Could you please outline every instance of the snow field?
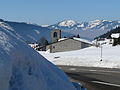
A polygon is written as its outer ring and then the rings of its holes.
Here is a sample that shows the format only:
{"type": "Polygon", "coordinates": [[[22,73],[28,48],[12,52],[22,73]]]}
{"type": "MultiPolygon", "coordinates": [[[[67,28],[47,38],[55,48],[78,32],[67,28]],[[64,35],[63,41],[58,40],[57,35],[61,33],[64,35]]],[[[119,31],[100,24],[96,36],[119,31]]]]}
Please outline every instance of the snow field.
{"type": "Polygon", "coordinates": [[[103,47],[102,50],[102,61],[100,61],[101,59],[101,48],[92,46],[93,47],[91,47],[84,49],[74,51],[64,52],[54,53],[42,52],[38,52],[41,54],[46,58],[53,63],[57,65],[65,65],[80,66],[94,67],[98,67],[113,68],[120,68],[120,46],[117,46],[113,47],[113,46],[109,44],[106,44],[101,47],[103,47]],[[60,58],[55,58],[55,57],[59,57],[60,58]]]}

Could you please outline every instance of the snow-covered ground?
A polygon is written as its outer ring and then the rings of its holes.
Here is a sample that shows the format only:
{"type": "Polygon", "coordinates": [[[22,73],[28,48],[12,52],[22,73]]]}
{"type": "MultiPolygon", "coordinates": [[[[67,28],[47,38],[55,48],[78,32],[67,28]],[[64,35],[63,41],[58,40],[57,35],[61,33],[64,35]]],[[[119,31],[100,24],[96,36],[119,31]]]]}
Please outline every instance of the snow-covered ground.
{"type": "Polygon", "coordinates": [[[103,47],[102,50],[102,61],[100,61],[101,59],[101,48],[93,46],[85,49],[73,51],[65,52],[54,53],[42,52],[38,52],[41,54],[46,58],[53,63],[57,65],[65,65],[80,66],[94,67],[98,67],[113,68],[120,68],[120,45],[116,46],[113,47],[113,46],[109,44],[105,44],[101,47],[103,47]]]}
{"type": "Polygon", "coordinates": [[[71,82],[70,82],[65,74],[55,66],[38,53],[20,39],[18,36],[14,35],[13,34],[11,30],[3,23],[5,25],[0,25],[0,90],[76,90],[76,89],[71,82]]]}

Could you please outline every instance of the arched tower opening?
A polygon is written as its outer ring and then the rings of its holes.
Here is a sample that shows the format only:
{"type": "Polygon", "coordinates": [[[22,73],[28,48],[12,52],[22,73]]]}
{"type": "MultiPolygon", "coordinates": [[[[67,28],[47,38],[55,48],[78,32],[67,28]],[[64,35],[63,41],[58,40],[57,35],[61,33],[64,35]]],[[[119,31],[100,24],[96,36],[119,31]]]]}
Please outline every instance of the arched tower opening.
{"type": "Polygon", "coordinates": [[[57,34],[59,33],[55,32],[54,31],[53,36],[55,39],[58,35],[57,34]]]}

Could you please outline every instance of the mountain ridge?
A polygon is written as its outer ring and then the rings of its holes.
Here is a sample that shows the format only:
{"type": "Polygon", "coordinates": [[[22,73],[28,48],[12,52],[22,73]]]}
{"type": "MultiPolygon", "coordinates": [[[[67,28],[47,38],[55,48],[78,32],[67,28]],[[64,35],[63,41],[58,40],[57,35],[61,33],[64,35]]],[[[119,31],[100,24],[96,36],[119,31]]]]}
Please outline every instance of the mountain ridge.
{"type": "Polygon", "coordinates": [[[68,32],[74,34],[78,34],[82,37],[89,38],[91,40],[92,40],[96,37],[101,35],[111,30],[116,28],[116,27],[120,26],[120,20],[113,21],[111,20],[95,20],[87,22],[80,22],[72,20],[64,20],[66,21],[62,21],[52,25],[49,25],[48,28],[53,29],[59,29],[65,32],[68,32]]]}
{"type": "Polygon", "coordinates": [[[67,36],[67,37],[75,35],[78,35],[79,34],[81,38],[83,38],[89,40],[93,40],[94,38],[104,34],[111,30],[116,28],[116,27],[120,26],[120,21],[118,20],[114,21],[108,20],[97,20],[86,22],[80,22],[72,20],[67,20],[56,23],[57,24],[46,26],[48,25],[39,26],[41,25],[34,24],[23,22],[6,21],[2,19],[0,19],[0,24],[3,23],[8,24],[5,26],[7,26],[15,31],[14,33],[16,32],[28,43],[34,43],[41,39],[39,38],[45,37],[50,43],[51,39],[51,35],[50,37],[51,30],[56,29],[60,29],[62,32],[62,37],[67,36]]]}
{"type": "Polygon", "coordinates": [[[112,26],[120,25],[120,21],[118,20],[114,21],[108,20],[95,20],[87,22],[80,22],[73,20],[64,20],[66,21],[62,21],[52,25],[50,25],[47,27],[53,28],[57,28],[64,27],[65,28],[66,27],[75,29],[74,28],[74,27],[78,27],[76,28],[79,29],[84,28],[84,30],[92,29],[96,27],[96,29],[104,29],[103,26],[106,26],[106,29],[109,29],[111,25],[112,26]],[[108,25],[110,26],[107,26],[108,25]]]}

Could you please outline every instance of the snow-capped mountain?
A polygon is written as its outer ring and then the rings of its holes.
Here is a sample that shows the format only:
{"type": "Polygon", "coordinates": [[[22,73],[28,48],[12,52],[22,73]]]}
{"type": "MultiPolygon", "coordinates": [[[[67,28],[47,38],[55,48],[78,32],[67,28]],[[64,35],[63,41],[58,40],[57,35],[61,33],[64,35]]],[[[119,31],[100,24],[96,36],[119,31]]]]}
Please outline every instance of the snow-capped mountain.
{"type": "Polygon", "coordinates": [[[42,38],[42,37],[46,38],[49,42],[51,41],[50,34],[52,29],[61,29],[62,31],[62,37],[67,36],[71,36],[79,34],[80,36],[81,37],[86,39],[93,40],[94,38],[104,34],[105,33],[119,26],[120,26],[120,21],[116,21],[102,20],[96,20],[88,22],[79,22],[72,20],[66,20],[53,25],[48,25],[50,26],[46,25],[40,26],[40,25],[28,23],[20,22],[5,21],[1,19],[0,20],[0,24],[3,23],[8,24],[4,27],[8,26],[11,30],[14,29],[13,33],[16,34],[16,32],[18,33],[20,37],[22,37],[25,41],[29,43],[30,42],[36,42],[42,38]]]}
{"type": "Polygon", "coordinates": [[[97,20],[86,22],[79,22],[72,20],[67,20],[60,22],[56,24],[48,26],[51,28],[59,28],[63,29],[64,28],[73,30],[76,29],[81,29],[85,30],[98,29],[96,30],[100,29],[98,30],[102,29],[100,30],[105,29],[112,29],[120,25],[120,21],[116,21],[104,20],[97,20]]]}
{"type": "Polygon", "coordinates": [[[95,38],[95,37],[103,34],[106,33],[106,32],[111,30],[119,26],[120,26],[120,21],[116,21],[104,20],[97,20],[86,22],[79,22],[72,20],[66,20],[61,22],[60,22],[56,24],[48,26],[49,28],[54,29],[61,29],[63,31],[68,32],[74,34],[80,34],[81,37],[83,37],[91,39],[95,38]]]}
{"type": "Polygon", "coordinates": [[[65,21],[58,23],[58,26],[63,27],[72,27],[77,24],[77,22],[72,20],[67,20],[69,21],[65,21]]]}

